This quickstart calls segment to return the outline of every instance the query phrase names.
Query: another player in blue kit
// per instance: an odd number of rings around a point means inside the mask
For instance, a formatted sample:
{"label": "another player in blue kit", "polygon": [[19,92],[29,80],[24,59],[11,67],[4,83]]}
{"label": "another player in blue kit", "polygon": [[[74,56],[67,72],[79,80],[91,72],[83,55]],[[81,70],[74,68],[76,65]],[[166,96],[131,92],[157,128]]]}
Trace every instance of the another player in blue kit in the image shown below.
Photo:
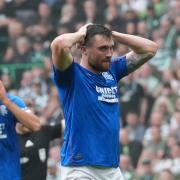
{"label": "another player in blue kit", "polygon": [[38,118],[28,110],[24,102],[19,97],[9,94],[7,94],[2,82],[1,80],[0,82],[0,180],[20,180],[20,165],[19,146],[16,133],[15,126],[17,122],[21,123],[23,126],[33,131],[36,131],[40,129],[40,122]]}
{"label": "another player in blue kit", "polygon": [[[51,45],[53,66],[54,78],[62,105],[65,118],[65,124],[64,141],[61,152],[61,166],[62,180],[88,179],[97,180],[122,180],[124,179],[119,168],[119,143],[120,117],[117,86],[118,81],[122,78],[135,70],[154,56],[157,50],[157,44],[149,40],[135,36],[112,31],[102,25],[88,24],[80,28],[77,32],[73,33],[63,34],[54,39]],[[114,40],[127,46],[133,50],[120,57],[112,57],[113,54]],[[70,48],[77,43],[80,48],[82,53],[80,64],[77,64],[70,53]]]}

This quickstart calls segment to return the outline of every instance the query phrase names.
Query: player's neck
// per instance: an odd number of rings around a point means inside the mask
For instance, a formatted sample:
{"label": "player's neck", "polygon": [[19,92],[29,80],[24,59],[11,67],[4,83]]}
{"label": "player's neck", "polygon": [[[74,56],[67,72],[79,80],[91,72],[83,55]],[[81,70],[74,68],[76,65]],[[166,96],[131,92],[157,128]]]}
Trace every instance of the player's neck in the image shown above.
{"label": "player's neck", "polygon": [[86,69],[95,74],[99,74],[102,73],[98,71],[89,64],[87,60],[82,58],[80,64],[82,67]]}

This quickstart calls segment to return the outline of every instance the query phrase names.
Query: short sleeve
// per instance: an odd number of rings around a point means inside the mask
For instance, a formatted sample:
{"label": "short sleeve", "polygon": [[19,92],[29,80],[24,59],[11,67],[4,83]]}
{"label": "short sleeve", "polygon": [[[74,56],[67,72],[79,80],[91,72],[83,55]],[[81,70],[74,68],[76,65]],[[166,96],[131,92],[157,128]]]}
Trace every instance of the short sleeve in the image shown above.
{"label": "short sleeve", "polygon": [[64,86],[70,83],[71,83],[73,76],[74,62],[65,70],[63,71],[58,70],[53,64],[52,67],[52,79],[56,85],[60,86]]}
{"label": "short sleeve", "polygon": [[15,104],[22,109],[27,109],[27,107],[24,101],[20,98],[16,96],[10,96],[11,101]]}
{"label": "short sleeve", "polygon": [[112,59],[112,63],[111,70],[115,75],[118,82],[119,80],[127,75],[128,75],[127,65],[126,56],[122,56],[120,57],[113,57]]}

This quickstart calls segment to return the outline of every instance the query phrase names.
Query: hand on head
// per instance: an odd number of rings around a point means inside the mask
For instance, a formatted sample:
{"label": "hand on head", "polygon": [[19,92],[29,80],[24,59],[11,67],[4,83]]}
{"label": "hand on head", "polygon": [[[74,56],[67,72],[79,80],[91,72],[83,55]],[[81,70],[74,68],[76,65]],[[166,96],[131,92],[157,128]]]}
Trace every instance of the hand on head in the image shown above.
{"label": "hand on head", "polygon": [[78,33],[79,33],[83,36],[85,37],[86,36],[87,28],[89,25],[94,25],[92,23],[88,23],[88,24],[83,25],[85,26],[80,27],[79,31],[78,29]]}
{"label": "hand on head", "polygon": [[87,27],[90,25],[94,25],[91,23],[87,23],[89,24],[86,24],[80,28],[77,32],[77,33],[81,35],[81,37],[82,37],[78,43],[76,43],[76,46],[78,49],[82,47],[83,46],[85,37],[87,32]]}

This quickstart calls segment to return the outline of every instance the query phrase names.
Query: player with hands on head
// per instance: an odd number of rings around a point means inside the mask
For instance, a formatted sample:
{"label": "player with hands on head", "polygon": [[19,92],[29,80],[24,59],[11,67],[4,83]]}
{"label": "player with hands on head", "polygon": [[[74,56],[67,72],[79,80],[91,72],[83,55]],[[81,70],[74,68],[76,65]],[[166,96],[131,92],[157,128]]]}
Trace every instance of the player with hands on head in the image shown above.
{"label": "player with hands on head", "polygon": [[0,155],[0,179],[5,180],[20,180],[21,178],[20,172],[20,168],[19,145],[15,128],[17,122],[21,123],[22,124],[30,130],[33,131],[38,131],[40,128],[40,122],[38,117],[32,113],[31,112],[26,106],[23,100],[18,97],[11,94],[7,93],[1,80],[0,82]]}
{"label": "player with hands on head", "polygon": [[[61,166],[62,180],[68,179],[76,180],[74,179],[119,180],[124,180],[119,167],[119,136],[120,124],[119,99],[117,89],[117,85],[120,79],[136,70],[154,56],[158,48],[157,44],[153,41],[136,36],[112,31],[102,25],[94,24],[86,24],[80,28],[77,32],[64,34],[57,37],[52,41],[51,45],[53,68],[53,78],[59,94],[59,98],[62,104],[65,120],[64,142],[61,151]],[[127,46],[132,50],[130,52],[120,57],[113,57],[113,49],[115,40],[116,41]],[[75,62],[71,54],[71,47],[78,43],[82,54],[80,64]]]}

